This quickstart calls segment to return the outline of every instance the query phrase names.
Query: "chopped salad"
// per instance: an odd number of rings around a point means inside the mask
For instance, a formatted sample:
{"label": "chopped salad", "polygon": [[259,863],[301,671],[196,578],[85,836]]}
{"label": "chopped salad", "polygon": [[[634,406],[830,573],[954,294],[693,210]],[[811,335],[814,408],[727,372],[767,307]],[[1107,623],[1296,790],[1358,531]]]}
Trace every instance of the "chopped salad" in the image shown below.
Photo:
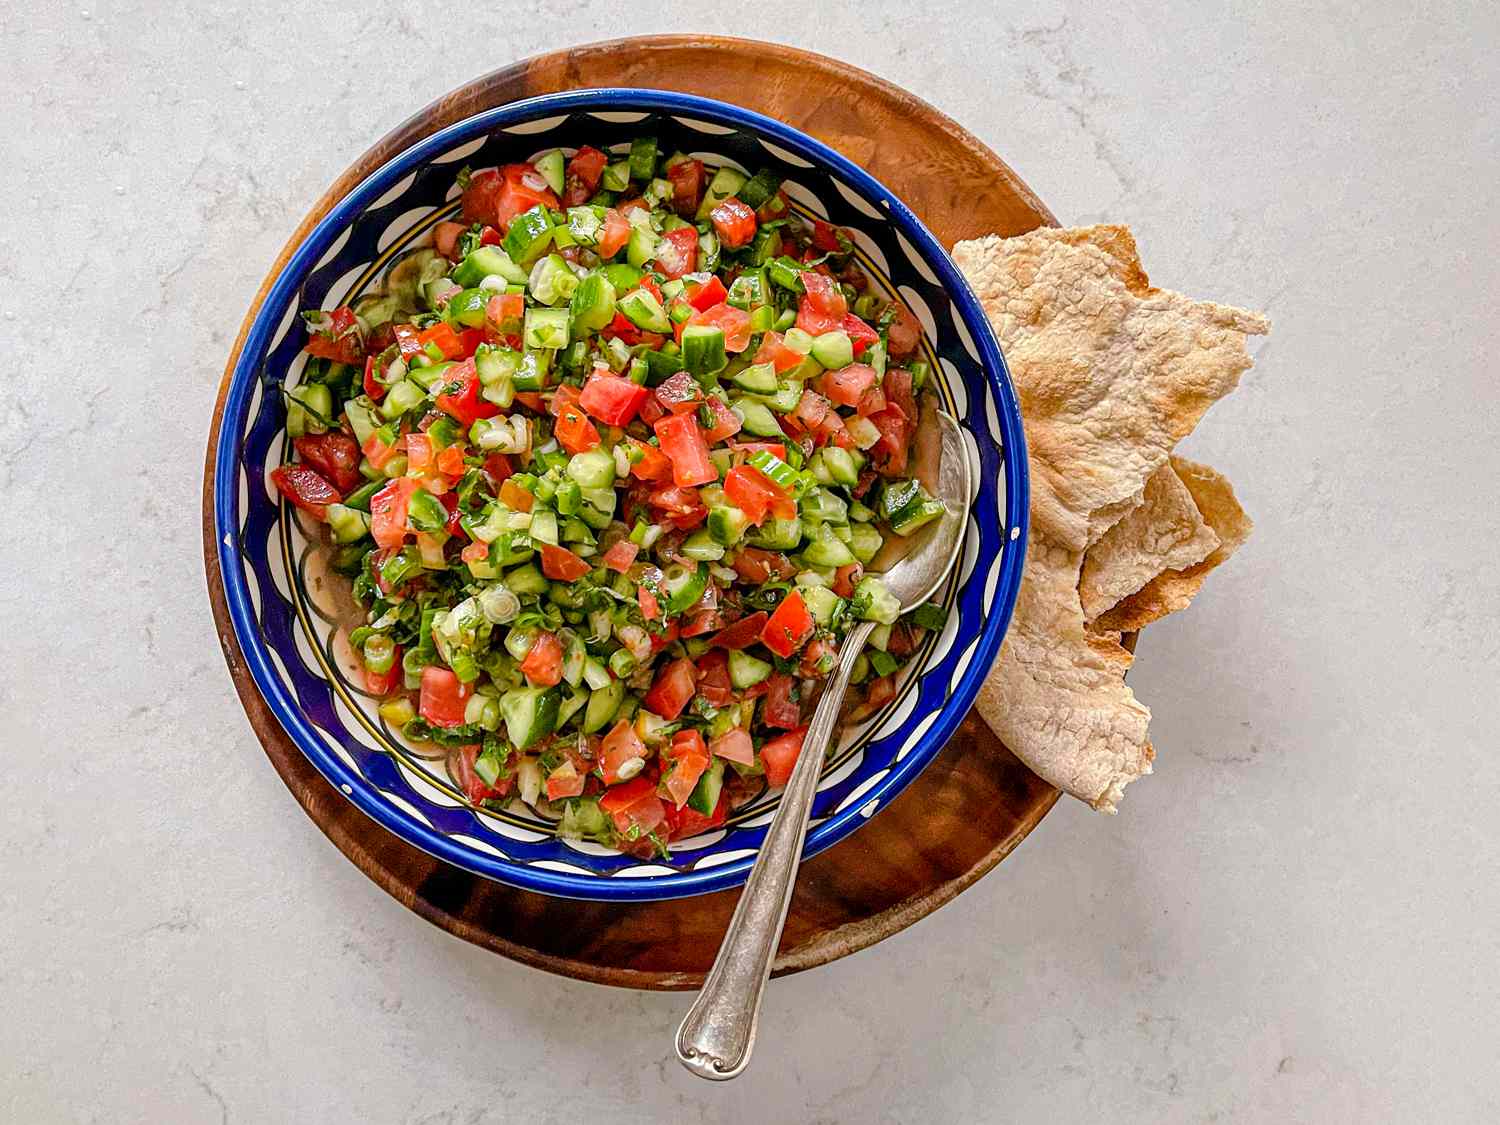
{"label": "chopped salad", "polygon": [[453,782],[474,805],[500,808],[517,798],[557,823],[557,831],[646,857],[722,823],[735,804],[787,781],[802,747],[813,687],[835,666],[840,638],[855,619],[880,623],[854,670],[853,715],[868,715],[893,698],[895,672],[945,613],[929,604],[898,620],[898,605],[878,576],[864,572],[889,537],[910,535],[945,510],[908,471],[928,366],[915,358],[920,330],[909,311],[872,293],[844,230],[796,216],[774,173],[715,169],[642,136],[614,156],[592,146],[460,175],[462,221],[437,224],[433,246],[407,254],[389,270],[384,291],[331,311],[308,312],[307,372],[286,395],[288,432],[297,456],[271,473],[285,499],[326,526],[364,618],[347,636],[383,718],[410,739],[444,748]]}

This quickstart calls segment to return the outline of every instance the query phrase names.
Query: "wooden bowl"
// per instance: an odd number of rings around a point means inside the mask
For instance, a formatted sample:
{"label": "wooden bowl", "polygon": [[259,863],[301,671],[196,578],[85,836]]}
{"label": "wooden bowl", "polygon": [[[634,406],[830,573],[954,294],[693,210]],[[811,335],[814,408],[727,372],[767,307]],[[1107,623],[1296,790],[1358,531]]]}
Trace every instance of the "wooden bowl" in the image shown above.
{"label": "wooden bowl", "polygon": [[[1015,234],[1055,220],[994,154],[933,108],[865,73],[810,53],[743,40],[655,37],[611,42],[528,60],[471,83],[422,111],[369,150],[319,200],[278,258],[248,314],[230,358],[210,438],[211,461],[229,375],[272,279],[315,223],[369,172],[425,135],[482,110],[529,96],[585,86],[650,86],[721,98],[781,119],[844,152],[890,186],[945,244],[983,233]],[[523,962],[582,979],[650,989],[694,987],[711,963],[738,891],[643,904],[579,902],[529,894],[452,868],[392,836],[352,806],[319,776],[271,715],[245,668],[227,613],[213,538],[211,473],[205,475],[205,553],[211,600],[229,668],[252,725],[283,780],[320,827],[363,871],[406,905],[457,935]],[[804,865],[775,971],[788,972],[821,964],[874,943],[937,908],[998,863],[1054,804],[1058,795],[1006,751],[973,715],[919,778],[852,839]]]}

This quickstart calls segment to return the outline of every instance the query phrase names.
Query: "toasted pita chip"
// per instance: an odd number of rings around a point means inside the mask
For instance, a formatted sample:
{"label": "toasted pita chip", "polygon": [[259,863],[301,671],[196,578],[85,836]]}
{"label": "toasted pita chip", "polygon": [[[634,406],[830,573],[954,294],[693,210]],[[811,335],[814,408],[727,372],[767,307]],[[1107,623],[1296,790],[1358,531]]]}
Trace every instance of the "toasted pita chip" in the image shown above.
{"label": "toasted pita chip", "polygon": [[1097,227],[1071,231],[1043,229],[1010,240],[992,236],[956,245],[953,257],[975,289],[1001,341],[1015,380],[1033,461],[1033,522],[1058,544],[1081,552],[1140,502],[1146,480],[1166,463],[1172,447],[1194,427],[1209,406],[1233,388],[1250,363],[1245,338],[1269,330],[1264,316],[1150,288],[1123,227]]}
{"label": "toasted pita chip", "polygon": [[[1030,546],[1021,592],[1000,658],[979,695],[978,710],[1009,748],[1045,779],[1103,811],[1114,811],[1126,784],[1150,771],[1154,752],[1146,733],[1150,714],[1123,682],[1132,658],[1101,619],[1088,627],[1079,590],[1086,551],[1147,501],[1147,485],[1169,462],[1171,450],[1250,365],[1245,339],[1269,329],[1264,316],[1191,299],[1151,287],[1125,227],[1107,226],[1068,231],[1039,230],[1012,240],[989,237],[955,246],[954,258],[973,285],[1004,347],[1025,420],[1032,481]],[[1159,574],[1123,603],[1142,597],[1166,576]]]}
{"label": "toasted pita chip", "polygon": [[1084,556],[1079,591],[1086,621],[1093,621],[1166,571],[1187,569],[1204,560],[1218,545],[1218,537],[1205,521],[1187,488],[1169,463],[1151,476],[1145,484],[1142,504],[1106,531]]}
{"label": "toasted pita chip", "polygon": [[1219,545],[1202,561],[1186,568],[1169,570],[1157,576],[1140,590],[1094,620],[1094,628],[1104,632],[1135,631],[1168,614],[1186,608],[1203,584],[1209,573],[1228,559],[1247,539],[1254,525],[1240,506],[1228,480],[1208,466],[1173,455],[1171,466],[1186,487],[1204,521],[1217,537]]}
{"label": "toasted pita chip", "polygon": [[1077,589],[1082,555],[1048,541],[1042,533],[1033,535],[1017,605],[996,666],[980,690],[975,706],[1000,739],[1043,779],[1104,811],[1113,812],[1126,784],[1151,770],[1154,751],[1146,735],[1150,714],[1123,682],[1133,657],[1114,638],[1087,632]]}

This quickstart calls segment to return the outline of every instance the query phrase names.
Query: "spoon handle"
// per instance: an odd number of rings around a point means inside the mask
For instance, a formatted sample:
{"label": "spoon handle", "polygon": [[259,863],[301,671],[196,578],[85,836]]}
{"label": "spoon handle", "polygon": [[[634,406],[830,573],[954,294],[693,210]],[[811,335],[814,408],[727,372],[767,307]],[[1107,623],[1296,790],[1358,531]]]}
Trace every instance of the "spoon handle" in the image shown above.
{"label": "spoon handle", "polygon": [[724,1080],[736,1077],[747,1065],[753,1048],[762,996],[786,918],[817,783],[855,661],[875,625],[862,621],[847,633],[837,666],[816,708],[791,777],[728,928],[716,960],[697,999],[678,1030],[675,1044],[679,1060],[692,1072],[707,1079]]}

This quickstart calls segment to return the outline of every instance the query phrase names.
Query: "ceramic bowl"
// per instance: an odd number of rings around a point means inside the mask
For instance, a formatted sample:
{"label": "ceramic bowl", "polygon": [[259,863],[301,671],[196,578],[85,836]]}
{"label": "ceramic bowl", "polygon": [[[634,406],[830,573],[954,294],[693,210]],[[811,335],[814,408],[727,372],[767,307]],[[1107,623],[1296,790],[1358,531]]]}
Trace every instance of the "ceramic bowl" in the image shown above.
{"label": "ceramic bowl", "polygon": [[292,740],[329,781],[368,816],[407,842],[469,871],[529,890],[584,900],[653,900],[707,893],[744,882],[779,798],[770,790],[735,810],[723,828],[674,845],[670,859],[642,861],[587,842],[557,838],[550,823],[518,802],[503,812],[477,809],[464,802],[443,767],[384,723],[353,668],[339,623],[349,612],[345,582],[322,568],[326,553],[319,528],[302,523],[271,487],[268,473],[288,456],[281,386],[295,387],[304,366],[301,308],[336,308],[378,288],[391,261],[431,240],[432,227],[458,210],[455,174],[585,144],[618,149],[643,132],[716,166],[776,170],[796,210],[850,230],[862,265],[878,289],[905,301],[925,327],[924,349],[942,406],[965,424],[977,484],[960,565],[939,598],[950,608],[946,627],[929,636],[901,676],[894,700],[866,721],[843,731],[821,778],[805,849],[811,855],[845,838],[896,796],[937,753],[966,714],[1001,644],[1020,584],[1027,519],[1026,459],[1018,407],[1000,349],[972,292],[940,245],[902,202],[852,162],[796,129],[739,107],[691,95],[632,89],[600,89],[543,96],[498,107],[442,129],[393,158],[335,205],[290,258],[265,297],[233,372],[214,461],[215,531],[229,614],[256,685]]}

